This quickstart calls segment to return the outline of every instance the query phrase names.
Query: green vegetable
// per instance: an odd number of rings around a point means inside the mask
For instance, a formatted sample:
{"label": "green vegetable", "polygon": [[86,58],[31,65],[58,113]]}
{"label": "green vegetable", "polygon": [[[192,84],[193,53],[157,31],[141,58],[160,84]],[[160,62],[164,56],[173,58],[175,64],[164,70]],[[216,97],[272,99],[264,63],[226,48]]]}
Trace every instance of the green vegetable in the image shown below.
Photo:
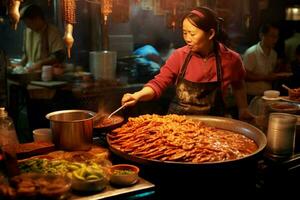
{"label": "green vegetable", "polygon": [[135,173],[133,172],[135,171],[124,169],[121,170],[122,169],[118,170],[120,169],[117,169],[113,171],[113,174],[118,175],[127,175]]}

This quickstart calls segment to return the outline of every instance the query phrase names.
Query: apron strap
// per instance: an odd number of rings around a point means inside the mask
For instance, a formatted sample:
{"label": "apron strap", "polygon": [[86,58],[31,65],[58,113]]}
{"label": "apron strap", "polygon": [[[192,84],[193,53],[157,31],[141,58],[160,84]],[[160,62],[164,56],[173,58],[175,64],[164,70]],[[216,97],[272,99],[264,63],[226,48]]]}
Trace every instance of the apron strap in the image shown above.
{"label": "apron strap", "polygon": [[175,85],[177,85],[178,81],[183,79],[187,68],[187,66],[192,56],[192,52],[190,51],[186,57],[181,69],[181,70],[179,74],[176,79]]}
{"label": "apron strap", "polygon": [[214,102],[217,103],[219,107],[223,107],[224,109],[222,110],[226,111],[226,105],[224,101],[222,88],[223,86],[223,78],[222,73],[223,75],[222,68],[221,59],[219,51],[219,46],[218,42],[215,42],[214,45],[214,50],[216,59],[217,75],[217,80],[219,83],[219,85],[217,89],[217,94],[220,98],[219,101],[221,102]]}
{"label": "apron strap", "polygon": [[219,44],[217,43],[215,43],[214,51],[216,59],[217,75],[217,81],[221,83],[221,87],[223,85],[222,80],[223,80],[222,75],[222,69],[221,58],[219,52]]}

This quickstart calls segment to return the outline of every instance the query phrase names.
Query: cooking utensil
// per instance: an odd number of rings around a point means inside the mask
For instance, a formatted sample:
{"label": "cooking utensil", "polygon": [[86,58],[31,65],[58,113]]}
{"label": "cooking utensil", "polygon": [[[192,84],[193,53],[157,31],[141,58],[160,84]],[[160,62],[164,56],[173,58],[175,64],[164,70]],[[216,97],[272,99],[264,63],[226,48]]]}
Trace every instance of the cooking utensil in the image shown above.
{"label": "cooking utensil", "polygon": [[288,90],[288,91],[292,91],[293,90],[284,84],[282,84],[282,87]]}
{"label": "cooking utensil", "polygon": [[63,111],[58,111],[47,114],[46,118],[50,120],[50,126],[52,130],[53,138],[54,143],[56,148],[60,149],[69,150],[88,150],[91,148],[93,140],[92,141],[93,131],[93,120],[95,113],[91,111],[83,110],[61,110]]}
{"label": "cooking utensil", "polygon": [[119,111],[127,105],[125,104],[123,105],[111,113],[107,116],[106,114],[104,114],[101,112],[96,113],[93,118],[94,121],[99,121],[103,120],[107,117],[108,119],[110,118]]}
{"label": "cooking utensil", "polygon": [[109,119],[110,118],[115,114],[126,106],[126,104],[123,104],[123,105],[111,113],[107,118]]}
{"label": "cooking utensil", "polygon": [[207,124],[207,125],[222,129],[236,132],[246,136],[249,138],[254,140],[258,147],[258,149],[254,152],[245,157],[239,159],[222,161],[212,162],[196,163],[182,162],[164,161],[156,160],[152,160],[131,155],[112,147],[110,140],[110,134],[107,135],[107,140],[110,148],[113,153],[127,160],[132,161],[136,163],[148,165],[152,165],[164,167],[166,166],[175,167],[173,166],[180,167],[202,167],[219,164],[223,166],[231,164],[239,164],[239,162],[252,159],[259,155],[263,150],[266,147],[267,141],[265,134],[260,130],[253,126],[247,123],[241,121],[228,118],[221,117],[205,116],[187,116],[190,118],[200,120]]}

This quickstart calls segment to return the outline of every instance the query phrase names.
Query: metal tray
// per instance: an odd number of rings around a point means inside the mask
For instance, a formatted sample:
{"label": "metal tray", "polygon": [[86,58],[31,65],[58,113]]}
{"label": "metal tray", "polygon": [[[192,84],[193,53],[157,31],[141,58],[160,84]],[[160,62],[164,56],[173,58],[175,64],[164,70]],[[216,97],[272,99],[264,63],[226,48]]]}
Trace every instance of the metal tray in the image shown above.
{"label": "metal tray", "polygon": [[186,162],[164,161],[148,159],[130,155],[115,148],[110,145],[110,140],[109,135],[106,136],[107,140],[110,150],[115,154],[127,160],[132,161],[136,163],[155,166],[164,166],[168,165],[177,166],[200,167],[202,167],[221,164],[225,166],[226,165],[236,164],[236,162],[246,160],[251,158],[255,159],[257,155],[260,155],[266,146],[267,142],[266,136],[262,131],[255,127],[247,123],[241,121],[228,118],[221,117],[207,116],[187,116],[190,118],[200,120],[206,123],[207,125],[216,127],[222,129],[236,132],[244,135],[251,139],[253,139],[258,146],[258,149],[254,152],[245,157],[239,159],[222,161],[211,162],[197,163]]}
{"label": "metal tray", "polygon": [[102,191],[98,193],[90,195],[77,195],[72,193],[70,199],[71,200],[95,200],[102,199],[106,198],[119,196],[119,195],[132,193],[150,189],[155,187],[155,185],[151,183],[140,177],[139,176],[139,181],[135,185],[128,187],[116,188],[110,185],[109,185]]}

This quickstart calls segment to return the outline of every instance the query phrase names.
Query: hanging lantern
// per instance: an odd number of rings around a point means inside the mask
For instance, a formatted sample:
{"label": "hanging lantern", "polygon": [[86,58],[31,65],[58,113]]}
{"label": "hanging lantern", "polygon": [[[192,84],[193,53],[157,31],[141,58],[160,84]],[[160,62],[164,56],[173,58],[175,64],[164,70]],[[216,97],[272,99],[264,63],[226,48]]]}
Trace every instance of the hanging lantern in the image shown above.
{"label": "hanging lantern", "polygon": [[111,0],[101,0],[101,13],[103,14],[104,18],[104,24],[106,24],[108,19],[108,16],[111,12],[112,14],[112,7],[113,1]]}

